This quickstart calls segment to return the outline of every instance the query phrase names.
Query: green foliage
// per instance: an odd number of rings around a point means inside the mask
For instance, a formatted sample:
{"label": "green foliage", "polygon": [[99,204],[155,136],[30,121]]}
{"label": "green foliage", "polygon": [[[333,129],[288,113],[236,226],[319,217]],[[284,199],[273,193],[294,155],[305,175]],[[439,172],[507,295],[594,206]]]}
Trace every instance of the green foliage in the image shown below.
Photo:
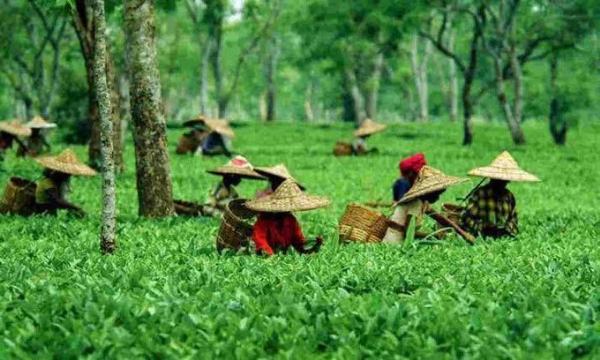
{"label": "green foliage", "polygon": [[[0,358],[141,358],[307,358],[563,358],[600,356],[600,268],[598,186],[597,124],[583,123],[571,132],[566,147],[551,147],[545,125],[528,121],[523,128],[530,142],[527,147],[513,147],[503,125],[474,124],[480,140],[468,149],[459,147],[461,127],[439,124],[390,126],[386,132],[369,137],[369,143],[381,149],[377,156],[358,158],[336,158],[329,154],[335,140],[351,136],[351,125],[253,124],[236,128],[235,147],[256,165],[268,165],[284,161],[309,192],[332,197],[332,205],[326,209],[296,214],[307,237],[323,233],[325,242],[320,253],[307,256],[292,254],[264,258],[255,256],[218,256],[213,248],[219,220],[175,217],[163,220],[137,219],[134,159],[130,138],[126,154],[126,171],[117,178],[118,224],[118,248],[114,257],[99,254],[100,178],[73,178],[71,201],[82,205],[91,215],[86,219],[0,216],[0,295]],[[474,166],[486,164],[507,146],[522,167],[538,175],[544,181],[534,184],[510,183],[518,202],[521,233],[517,240],[477,241],[472,248],[456,237],[425,246],[416,240],[408,246],[362,245],[337,246],[336,224],[347,202],[390,198],[390,186],[397,175],[397,158],[422,149],[431,165],[454,175],[464,174]],[[226,159],[174,156],[174,145],[182,130],[170,130],[169,137],[174,194],[178,198],[201,201],[217,179],[203,170],[225,163]],[[11,173],[35,179],[42,171],[31,159],[16,159],[11,154],[5,163],[8,172],[0,173],[1,185]],[[440,201],[451,201],[467,192],[474,182],[448,190]],[[249,197],[265,183],[244,180],[238,191]],[[80,158],[85,158],[85,148],[75,147]]]}

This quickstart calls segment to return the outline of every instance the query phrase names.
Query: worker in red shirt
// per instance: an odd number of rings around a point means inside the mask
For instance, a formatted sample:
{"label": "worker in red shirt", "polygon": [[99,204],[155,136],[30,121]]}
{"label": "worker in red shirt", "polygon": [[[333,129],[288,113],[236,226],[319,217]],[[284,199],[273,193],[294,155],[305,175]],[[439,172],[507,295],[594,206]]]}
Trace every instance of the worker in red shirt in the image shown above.
{"label": "worker in red shirt", "polygon": [[271,255],[277,252],[287,252],[291,245],[297,252],[305,254],[317,252],[322,244],[322,237],[317,237],[314,247],[306,249],[304,236],[296,219],[292,214],[293,211],[302,211],[314,209],[328,205],[330,201],[326,197],[304,194],[293,180],[287,179],[272,194],[247,202],[245,206],[259,213],[257,221],[254,223],[252,236],[255,244],[255,253]]}

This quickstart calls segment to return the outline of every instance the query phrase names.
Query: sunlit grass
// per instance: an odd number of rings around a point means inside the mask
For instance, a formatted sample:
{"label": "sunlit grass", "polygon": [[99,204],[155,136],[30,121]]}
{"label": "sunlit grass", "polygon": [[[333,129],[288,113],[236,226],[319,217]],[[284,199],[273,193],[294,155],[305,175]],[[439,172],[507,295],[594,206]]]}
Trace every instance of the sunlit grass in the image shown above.
{"label": "sunlit grass", "polygon": [[[566,358],[579,355],[598,356],[600,349],[600,257],[599,160],[597,126],[587,125],[571,132],[566,147],[554,147],[544,124],[526,123],[523,127],[529,142],[526,147],[513,147],[504,125],[477,124],[474,146],[460,147],[461,124],[396,125],[368,140],[380,150],[379,155],[361,158],[335,158],[330,153],[336,139],[349,139],[350,125],[281,124],[238,126],[233,147],[256,165],[271,165],[283,161],[309,192],[332,197],[331,207],[297,215],[307,236],[323,234],[326,240],[320,253],[308,256],[290,254],[266,259],[254,256],[217,256],[213,246],[219,220],[175,217],[161,220],[138,219],[132,147],[128,147],[126,172],[118,177],[118,250],[114,256],[100,256],[98,240],[100,197],[100,178],[75,178],[70,199],[90,213],[86,219],[0,216],[0,358],[58,357],[129,358],[143,355],[162,358],[200,357],[253,358],[269,355],[302,359],[312,354],[328,358],[395,357]],[[389,200],[399,158],[415,151],[425,151],[429,164],[453,175],[463,175],[472,167],[489,163],[498,153],[507,148],[523,167],[543,179],[539,184],[510,184],[517,198],[521,234],[517,240],[481,241],[471,248],[457,237],[436,245],[411,244],[403,247],[384,245],[338,247],[336,222],[349,201]],[[174,155],[174,144],[181,131],[170,129],[169,136],[174,197],[201,202],[218,178],[203,171],[226,162],[226,158],[203,158]],[[10,174],[36,179],[42,171],[33,161],[8,157],[0,180],[3,185]],[[444,193],[441,201],[454,201],[476,183],[477,179]],[[244,181],[238,191],[248,197],[264,183]],[[77,147],[78,154],[85,160],[85,148]]]}

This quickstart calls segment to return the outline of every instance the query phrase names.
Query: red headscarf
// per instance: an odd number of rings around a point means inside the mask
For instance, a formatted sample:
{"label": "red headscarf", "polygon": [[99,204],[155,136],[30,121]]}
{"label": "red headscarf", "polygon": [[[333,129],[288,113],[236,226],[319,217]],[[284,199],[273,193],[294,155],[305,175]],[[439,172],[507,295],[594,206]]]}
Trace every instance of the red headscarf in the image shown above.
{"label": "red headscarf", "polygon": [[404,174],[409,171],[413,171],[414,173],[418,173],[425,164],[426,166],[426,161],[423,153],[419,152],[403,159],[399,163],[399,167],[400,171]]}

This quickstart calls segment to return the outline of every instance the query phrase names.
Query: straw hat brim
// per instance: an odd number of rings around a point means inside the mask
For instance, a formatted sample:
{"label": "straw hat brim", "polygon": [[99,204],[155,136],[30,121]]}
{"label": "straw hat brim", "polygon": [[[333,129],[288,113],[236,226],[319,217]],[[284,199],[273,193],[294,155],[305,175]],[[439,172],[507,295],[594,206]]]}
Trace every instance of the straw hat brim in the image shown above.
{"label": "straw hat brim", "polygon": [[330,199],[321,196],[305,194],[304,193],[297,196],[285,198],[276,198],[271,196],[267,196],[250,201],[245,204],[249,209],[260,212],[268,212],[275,213],[284,212],[305,211],[314,209],[324,207],[330,204]]}
{"label": "straw hat brim", "polygon": [[509,181],[519,182],[537,182],[541,180],[538,177],[519,168],[501,168],[493,166],[488,166],[476,168],[471,170],[468,174],[472,176],[486,177],[486,178]]}
{"label": "straw hat brim", "polygon": [[243,178],[259,180],[265,180],[266,178],[260,174],[255,171],[249,169],[236,166],[222,166],[215,169],[205,171],[208,173],[221,176],[226,175],[235,175],[239,176]]}
{"label": "straw hat brim", "polygon": [[56,124],[52,123],[47,123],[43,124],[37,123],[27,123],[26,126],[33,129],[43,129],[56,128],[57,126]]}
{"label": "straw hat brim", "polygon": [[73,175],[89,176],[93,176],[97,174],[95,170],[88,166],[84,164],[80,163],[64,162],[59,160],[53,156],[46,157],[35,159],[39,164],[45,168]]}
{"label": "straw hat brim", "polygon": [[436,181],[428,184],[422,185],[415,183],[410,189],[398,202],[398,204],[404,204],[416,199],[421,196],[434,192],[445,189],[453,185],[464,182],[469,180],[466,178],[461,178],[447,175],[443,175],[438,177]]}
{"label": "straw hat brim", "polygon": [[27,127],[22,125],[20,126],[16,126],[12,124],[8,123],[0,123],[0,131],[1,131],[17,136],[30,136],[32,132],[30,128]]}
{"label": "straw hat brim", "polygon": [[291,180],[302,190],[306,190],[306,189],[302,184],[298,183],[296,179],[291,176],[286,176],[282,174],[278,173],[275,172],[268,168],[256,167],[253,169],[258,173],[262,175],[267,178],[271,177],[275,177],[279,178],[283,180]]}
{"label": "straw hat brim", "polygon": [[206,125],[204,119],[200,118],[198,119],[193,119],[183,122],[183,126],[187,127],[191,127],[199,124]]}
{"label": "straw hat brim", "polygon": [[383,131],[386,127],[386,125],[384,124],[375,124],[367,127],[361,128],[360,127],[356,130],[353,133],[354,136],[361,136],[370,135],[379,132]]}

